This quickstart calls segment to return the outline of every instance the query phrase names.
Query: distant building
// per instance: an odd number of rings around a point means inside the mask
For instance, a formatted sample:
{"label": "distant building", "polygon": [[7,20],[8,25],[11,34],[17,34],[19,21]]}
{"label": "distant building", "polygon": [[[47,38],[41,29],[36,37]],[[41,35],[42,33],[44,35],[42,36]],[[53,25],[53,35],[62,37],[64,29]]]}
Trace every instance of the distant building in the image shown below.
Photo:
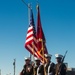
{"label": "distant building", "polygon": [[67,75],[75,75],[75,68],[67,68]]}
{"label": "distant building", "polygon": [[67,74],[65,75],[75,75],[75,68],[68,68],[68,63],[63,63],[66,65],[67,69]]}

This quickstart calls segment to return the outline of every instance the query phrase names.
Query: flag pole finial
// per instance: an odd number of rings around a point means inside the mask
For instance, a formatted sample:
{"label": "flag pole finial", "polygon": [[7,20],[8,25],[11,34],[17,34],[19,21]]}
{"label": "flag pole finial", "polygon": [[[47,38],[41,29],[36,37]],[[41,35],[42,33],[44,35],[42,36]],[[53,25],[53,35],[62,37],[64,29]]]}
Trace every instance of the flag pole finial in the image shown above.
{"label": "flag pole finial", "polygon": [[38,0],[36,0],[37,5],[36,6],[36,10],[37,8],[38,10],[39,4]]}
{"label": "flag pole finial", "polygon": [[39,5],[37,3],[36,7],[38,10]]}

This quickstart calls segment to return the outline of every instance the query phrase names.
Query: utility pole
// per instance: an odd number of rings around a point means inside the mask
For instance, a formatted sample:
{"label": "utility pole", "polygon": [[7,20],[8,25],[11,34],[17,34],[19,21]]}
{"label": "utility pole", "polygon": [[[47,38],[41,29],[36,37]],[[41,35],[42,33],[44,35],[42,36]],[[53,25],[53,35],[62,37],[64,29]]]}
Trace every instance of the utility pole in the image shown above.
{"label": "utility pole", "polygon": [[15,65],[16,60],[15,58],[13,63],[14,69],[14,75],[15,75],[15,69],[16,63]]}
{"label": "utility pole", "polygon": [[1,75],[1,68],[0,70],[0,75]]}

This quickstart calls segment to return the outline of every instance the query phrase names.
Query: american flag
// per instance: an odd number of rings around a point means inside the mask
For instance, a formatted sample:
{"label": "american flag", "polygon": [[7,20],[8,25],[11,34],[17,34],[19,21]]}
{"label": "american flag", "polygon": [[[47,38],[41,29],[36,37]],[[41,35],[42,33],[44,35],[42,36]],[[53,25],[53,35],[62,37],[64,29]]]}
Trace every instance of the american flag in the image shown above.
{"label": "american flag", "polygon": [[36,52],[37,50],[37,44],[36,35],[36,31],[34,21],[32,9],[30,9],[30,23],[28,29],[26,38],[25,47],[29,52],[35,56],[37,56]]}

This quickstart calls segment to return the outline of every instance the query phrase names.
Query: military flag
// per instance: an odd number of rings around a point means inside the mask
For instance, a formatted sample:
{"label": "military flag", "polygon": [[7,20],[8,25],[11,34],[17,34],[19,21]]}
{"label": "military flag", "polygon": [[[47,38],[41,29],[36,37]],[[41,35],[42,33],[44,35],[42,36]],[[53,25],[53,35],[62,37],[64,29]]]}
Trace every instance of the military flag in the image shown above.
{"label": "military flag", "polygon": [[37,45],[38,51],[37,52],[40,56],[40,58],[43,58],[42,61],[44,58],[44,54],[48,54],[48,52],[46,46],[46,41],[44,33],[42,27],[41,23],[40,14],[39,6],[37,6],[38,11],[37,16],[37,34],[36,32],[37,40]]}

